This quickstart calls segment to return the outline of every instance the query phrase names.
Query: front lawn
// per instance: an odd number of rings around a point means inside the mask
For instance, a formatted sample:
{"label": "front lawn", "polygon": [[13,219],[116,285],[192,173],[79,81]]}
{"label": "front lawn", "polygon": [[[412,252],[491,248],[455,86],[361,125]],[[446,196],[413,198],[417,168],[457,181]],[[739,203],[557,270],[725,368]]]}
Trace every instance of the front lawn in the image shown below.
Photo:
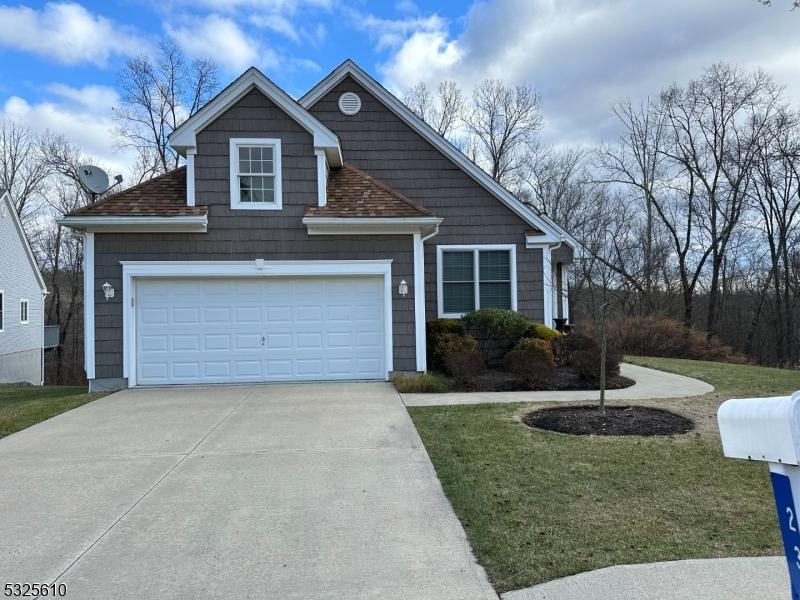
{"label": "front lawn", "polygon": [[612,565],[691,558],[782,554],[766,465],[723,458],[714,414],[722,399],[735,396],[785,394],[800,388],[800,372],[735,365],[632,357],[629,361],[656,367],[664,360],[670,371],[702,377],[717,387],[717,391],[698,399],[646,401],[637,404],[665,407],[696,420],[698,428],[686,435],[659,438],[575,436],[529,429],[518,418],[532,406],[518,404],[409,408],[410,413],[430,455],[445,490],[467,532],[474,551],[499,592],[526,587],[556,578]]}
{"label": "front lawn", "polygon": [[57,386],[0,386],[0,438],[4,437],[59,414],[101,397],[106,394],[88,394],[85,387]]}

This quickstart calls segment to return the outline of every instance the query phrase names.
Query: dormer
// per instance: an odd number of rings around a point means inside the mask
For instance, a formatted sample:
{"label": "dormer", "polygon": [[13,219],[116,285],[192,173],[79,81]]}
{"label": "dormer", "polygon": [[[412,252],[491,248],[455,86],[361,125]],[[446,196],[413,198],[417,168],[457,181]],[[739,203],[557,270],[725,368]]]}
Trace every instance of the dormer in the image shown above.
{"label": "dormer", "polygon": [[[173,131],[169,138],[170,145],[187,160],[187,188],[186,201],[189,206],[195,206],[195,187],[194,164],[197,151],[197,134],[252,90],[258,90],[273,102],[302,127],[311,134],[317,161],[318,179],[318,199],[320,206],[324,206],[326,197],[327,177],[330,168],[341,167],[343,163],[339,140],[337,136],[255,67],[251,67],[194,115]],[[281,140],[274,138],[232,138],[230,142],[230,189],[232,209],[267,210],[278,210],[282,209],[281,176]]]}

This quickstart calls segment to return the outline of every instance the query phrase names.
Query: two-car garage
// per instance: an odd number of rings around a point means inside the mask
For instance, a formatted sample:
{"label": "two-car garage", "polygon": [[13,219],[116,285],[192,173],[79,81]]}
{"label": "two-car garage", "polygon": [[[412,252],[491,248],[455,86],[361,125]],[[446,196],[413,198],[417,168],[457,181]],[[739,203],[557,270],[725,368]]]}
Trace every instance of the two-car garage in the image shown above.
{"label": "two-car garage", "polygon": [[386,379],[391,355],[390,303],[386,301],[388,277],[374,274],[287,276],[139,277],[130,272],[128,280],[132,290],[130,318],[126,319],[129,331],[126,347],[134,359],[126,364],[138,385],[234,383],[241,382],[364,379]]}

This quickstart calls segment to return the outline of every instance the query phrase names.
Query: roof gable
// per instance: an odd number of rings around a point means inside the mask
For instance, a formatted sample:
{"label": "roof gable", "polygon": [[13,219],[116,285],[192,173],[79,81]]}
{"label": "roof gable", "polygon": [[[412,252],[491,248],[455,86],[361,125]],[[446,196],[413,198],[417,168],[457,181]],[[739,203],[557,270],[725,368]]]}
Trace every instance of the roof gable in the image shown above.
{"label": "roof gable", "polygon": [[11,199],[10,193],[6,190],[0,189],[0,218],[10,218],[14,223],[19,239],[23,246],[31,267],[35,275],[37,281],[43,293],[48,293],[44,280],[37,263],[33,252],[28,241],[20,220]]}
{"label": "roof gable", "polygon": [[573,236],[546,216],[537,214],[533,209],[518,199],[501,185],[495,181],[481,168],[416,115],[396,97],[351,60],[348,59],[333,71],[300,99],[299,103],[307,109],[311,107],[344,79],[349,76],[368,91],[382,104],[466,173],[482,187],[525,221],[545,234],[541,242],[568,242],[579,254],[583,249]]}
{"label": "roof gable", "polygon": [[253,89],[257,89],[273,102],[304,128],[312,134],[315,148],[324,149],[330,165],[340,166],[342,162],[338,137],[297,102],[256,68],[251,67],[218,94],[201,109],[172,132],[169,137],[169,144],[181,154],[196,148],[196,134],[213,121]]}

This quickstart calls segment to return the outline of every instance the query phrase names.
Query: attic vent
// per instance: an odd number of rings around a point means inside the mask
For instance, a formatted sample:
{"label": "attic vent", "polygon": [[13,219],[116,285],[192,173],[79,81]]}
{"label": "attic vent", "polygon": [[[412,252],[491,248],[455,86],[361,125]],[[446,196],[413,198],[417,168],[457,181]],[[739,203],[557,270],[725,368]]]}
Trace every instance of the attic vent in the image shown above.
{"label": "attic vent", "polygon": [[361,101],[359,96],[352,92],[345,92],[340,97],[338,101],[338,105],[341,112],[346,115],[355,115],[361,110]]}

